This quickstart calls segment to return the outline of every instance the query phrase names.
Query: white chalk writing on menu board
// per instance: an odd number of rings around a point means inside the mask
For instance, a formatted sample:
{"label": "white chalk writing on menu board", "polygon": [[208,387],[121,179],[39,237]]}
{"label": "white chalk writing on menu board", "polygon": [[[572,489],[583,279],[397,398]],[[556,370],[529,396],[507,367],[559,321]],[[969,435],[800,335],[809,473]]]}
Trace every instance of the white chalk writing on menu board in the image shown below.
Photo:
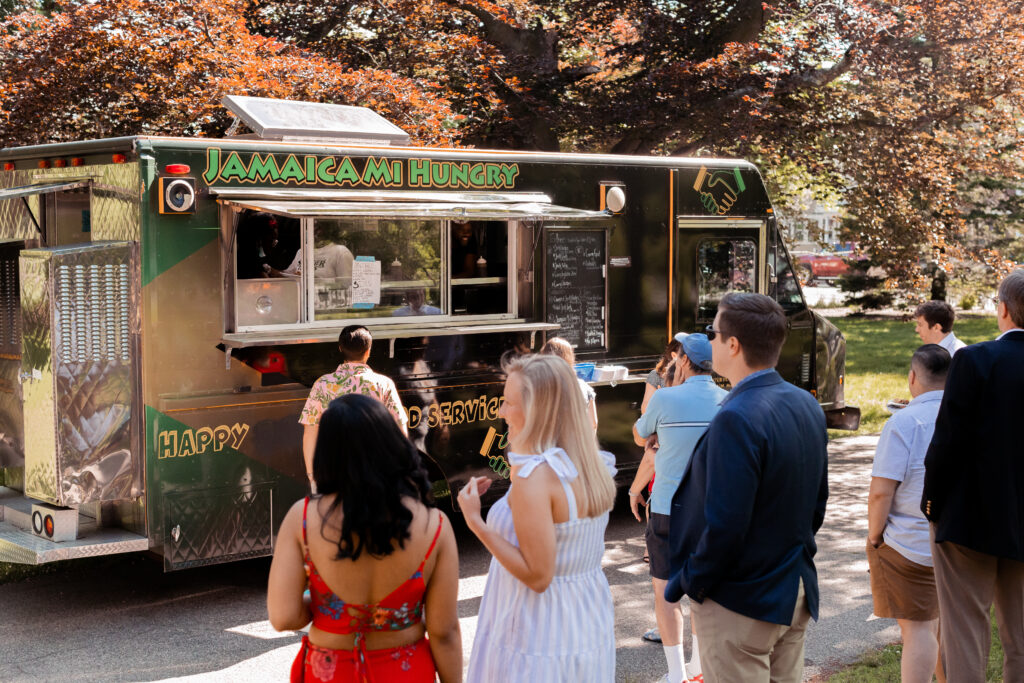
{"label": "white chalk writing on menu board", "polygon": [[561,324],[558,334],[580,349],[600,348],[604,346],[606,293],[605,281],[606,237],[604,230],[552,230],[547,236],[546,267],[546,321]]}

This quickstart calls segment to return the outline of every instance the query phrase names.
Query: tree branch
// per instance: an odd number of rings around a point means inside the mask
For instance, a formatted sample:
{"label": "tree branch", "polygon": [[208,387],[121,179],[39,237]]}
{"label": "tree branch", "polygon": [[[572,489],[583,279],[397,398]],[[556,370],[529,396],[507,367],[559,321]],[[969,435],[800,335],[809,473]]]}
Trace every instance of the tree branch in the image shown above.
{"label": "tree branch", "polygon": [[482,24],[487,40],[507,54],[532,60],[545,74],[557,73],[557,54],[558,32],[557,28],[544,29],[538,22],[534,28],[521,28],[509,25],[483,9],[471,3],[455,3],[456,7],[476,17]]}

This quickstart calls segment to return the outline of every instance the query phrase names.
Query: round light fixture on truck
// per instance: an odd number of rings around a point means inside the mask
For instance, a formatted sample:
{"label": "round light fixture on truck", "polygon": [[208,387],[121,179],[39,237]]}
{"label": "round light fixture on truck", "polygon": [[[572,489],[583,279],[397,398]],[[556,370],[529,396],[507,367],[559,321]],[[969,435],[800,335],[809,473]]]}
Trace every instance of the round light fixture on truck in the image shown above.
{"label": "round light fixture on truck", "polygon": [[164,214],[190,214],[195,212],[196,184],[195,179],[182,177],[172,178],[160,177],[158,181],[159,201],[159,213]]}
{"label": "round light fixture on truck", "polygon": [[614,213],[621,212],[625,205],[626,199],[625,194],[622,188],[617,186],[608,188],[606,195],[606,207]]}

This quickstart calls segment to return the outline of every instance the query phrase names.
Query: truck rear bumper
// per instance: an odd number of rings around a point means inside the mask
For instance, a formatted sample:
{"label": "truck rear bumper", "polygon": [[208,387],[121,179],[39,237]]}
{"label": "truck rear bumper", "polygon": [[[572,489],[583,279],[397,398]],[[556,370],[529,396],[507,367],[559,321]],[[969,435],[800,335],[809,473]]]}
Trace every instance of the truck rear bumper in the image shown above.
{"label": "truck rear bumper", "polygon": [[79,517],[79,537],[73,541],[56,542],[33,534],[31,528],[31,508],[34,501],[11,489],[0,487],[0,561],[35,565],[64,560],[149,550],[149,543],[146,537],[122,529],[97,527],[94,520],[85,516]]}
{"label": "truck rear bumper", "polygon": [[834,429],[854,431],[858,429],[861,416],[861,412],[859,408],[852,406],[848,406],[838,409],[825,411],[827,427],[830,429]]}

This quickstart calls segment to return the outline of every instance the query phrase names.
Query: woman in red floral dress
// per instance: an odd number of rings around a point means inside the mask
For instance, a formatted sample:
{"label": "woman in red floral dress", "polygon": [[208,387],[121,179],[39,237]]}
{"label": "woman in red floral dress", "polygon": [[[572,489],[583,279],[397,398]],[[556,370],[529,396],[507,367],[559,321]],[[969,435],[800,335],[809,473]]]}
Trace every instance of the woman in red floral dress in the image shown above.
{"label": "woman in red floral dress", "polygon": [[298,630],[312,622],[291,670],[291,681],[435,681],[462,681],[462,646],[457,614],[458,562],[455,537],[444,514],[430,505],[429,484],[417,452],[379,400],[352,393],[334,400],[322,415],[312,468],[319,494],[297,502],[288,513],[279,532],[268,584],[268,610],[271,623],[278,630]]}

